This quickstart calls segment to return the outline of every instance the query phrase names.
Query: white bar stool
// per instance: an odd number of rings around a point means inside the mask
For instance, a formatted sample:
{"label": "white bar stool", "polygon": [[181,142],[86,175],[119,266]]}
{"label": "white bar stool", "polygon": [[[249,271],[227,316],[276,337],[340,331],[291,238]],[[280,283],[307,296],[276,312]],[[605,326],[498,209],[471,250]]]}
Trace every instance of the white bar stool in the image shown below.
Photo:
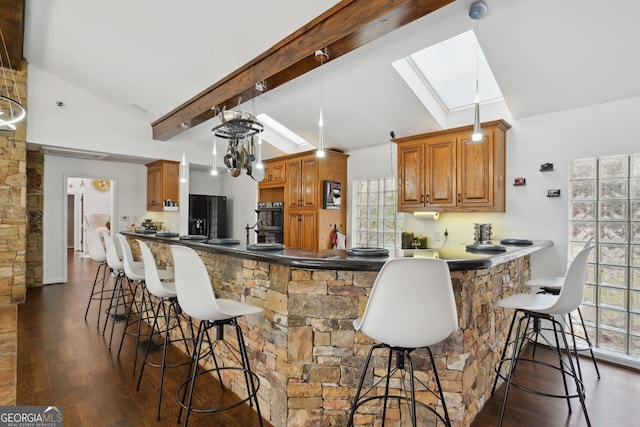
{"label": "white bar stool", "polygon": [[[582,327],[582,331],[583,335],[577,335],[574,330],[573,323],[570,315],[567,316],[567,322],[570,328],[570,332],[575,338],[576,345],[573,351],[577,353],[579,351],[590,351],[590,356],[592,361],[598,378],[600,378],[600,374],[596,359],[593,350],[593,346],[588,334],[582,313],[579,306],[577,310],[579,320]],[[566,279],[566,276],[558,276],[554,277],[542,277],[531,279],[523,285],[530,287],[538,288],[540,293],[555,295],[559,295]],[[577,356],[576,363],[580,379],[582,379],[582,374],[580,360]],[[591,238],[584,244],[583,249],[592,245],[595,239]]]}
{"label": "white bar stool", "polygon": [[115,323],[126,320],[126,313],[128,305],[128,300],[132,295],[132,291],[131,287],[125,288],[125,275],[123,262],[118,255],[118,251],[114,240],[109,233],[103,232],[103,238],[105,246],[107,261],[112,276],[115,280],[112,293],[108,307],[106,311],[106,316],[102,332],[103,336],[105,335],[108,321],[111,320],[111,328],[108,348],[111,349],[114,331],[115,327]]}
{"label": "white bar stool", "polygon": [[95,261],[99,263],[97,268],[96,273],[87,305],[85,313],[84,320],[86,321],[91,304],[94,300],[98,301],[98,311],[96,327],[99,328],[103,302],[105,298],[105,294],[110,294],[113,290],[105,288],[109,272],[109,267],[106,258],[106,252],[104,246],[97,233],[88,229],[85,233],[90,257]]}
{"label": "white bar stool", "polygon": [[[126,334],[135,337],[135,341],[133,361],[132,376],[135,376],[137,365],[137,358],[140,341],[140,337],[142,336],[151,338],[152,333],[141,333],[142,322],[148,320],[152,319],[153,308],[151,304],[145,281],[145,272],[143,262],[135,262],[133,256],[129,243],[124,235],[118,233],[115,236],[122,251],[122,261],[126,279],[128,280],[129,286],[132,290],[132,296],[126,314],[126,322],[122,330],[122,334],[118,351],[117,356],[119,360],[125,338]],[[134,307],[137,315],[135,319],[131,320]],[[172,273],[165,272],[167,277],[172,277]],[[134,331],[129,330],[134,324],[136,327]]]}
{"label": "white bar stool", "polygon": [[[385,423],[388,399],[396,399],[399,403],[407,402],[412,426],[418,427],[417,405],[426,409],[447,426],[451,426],[443,392],[432,353],[429,347],[442,341],[458,330],[458,317],[449,268],[446,262],[438,259],[420,258],[399,258],[388,261],[381,269],[374,284],[362,318],[353,322],[356,331],[360,331],[380,343],[372,346],[366,359],[347,425],[353,427],[355,414],[360,406],[370,401],[379,399],[383,399],[382,427]],[[387,371],[386,376],[377,381],[363,394],[362,390],[374,350],[381,348],[388,349]],[[414,376],[414,366],[411,354],[415,349],[427,349],[434,375],[435,385],[430,387]],[[421,390],[431,391],[442,406],[440,410],[416,400],[415,394],[416,382],[420,384]],[[404,394],[390,392],[389,388],[391,377],[400,372]],[[405,379],[408,373],[409,379],[409,396],[405,387]],[[376,389],[384,380],[384,395]],[[395,365],[392,369],[392,359],[395,354]],[[424,425],[425,421],[420,419],[420,425]]]}
{"label": "white bar stool", "polygon": [[[160,377],[158,394],[156,418],[160,419],[164,375],[166,368],[172,368],[187,365],[190,361],[167,363],[167,347],[174,342],[184,342],[188,357],[190,356],[189,343],[194,341],[193,326],[190,318],[187,318],[191,331],[191,337],[187,338],[182,327],[181,318],[181,309],[177,301],[177,294],[175,290],[175,283],[171,281],[163,281],[160,272],[165,270],[158,270],[154,256],[149,247],[140,240],[136,240],[140,247],[144,265],[144,274],[147,291],[157,300],[156,305],[153,311],[153,320],[151,328],[151,332],[144,355],[144,359],[137,382],[136,390],[139,390],[146,365],[160,368]],[[158,363],[152,359],[152,354],[161,347],[162,351],[161,361]],[[153,336],[155,332],[164,337],[162,344],[153,345]],[[171,332],[177,328],[180,333],[180,338],[171,339]],[[160,324],[158,320],[161,311],[164,322]]]}
{"label": "white bar stool", "polygon": [[[576,310],[582,300],[588,258],[593,246],[589,246],[580,251],[569,266],[563,286],[558,295],[524,293],[512,295],[498,301],[496,307],[515,309],[501,358],[495,365],[496,377],[493,385],[492,394],[496,391],[498,377],[506,381],[499,426],[502,425],[510,388],[514,386],[522,390],[549,397],[566,399],[570,414],[571,412],[570,398],[579,398],[587,426],[591,426],[584,398],[584,386],[574,365],[571,350],[563,324],[557,317],[563,317]],[[549,391],[537,390],[512,382],[517,365],[524,362],[531,363],[561,371],[565,394],[561,395]],[[522,354],[526,342],[537,342],[538,337],[546,340],[549,348],[555,353],[558,359],[558,366],[533,358],[526,357]],[[552,329],[546,328],[556,342],[550,342],[542,332],[541,320],[545,320],[552,325]],[[513,327],[519,315],[518,326],[512,340]],[[575,390],[569,390],[568,379],[575,383]],[[508,346],[512,348],[510,357],[506,357]],[[567,355],[566,361],[562,357],[563,348]],[[502,369],[506,362],[507,368],[506,374]],[[575,349],[575,336],[571,335]]]}
{"label": "white bar stool", "polygon": [[[175,283],[178,301],[184,312],[193,318],[200,320],[193,354],[191,359],[190,372],[176,394],[180,407],[178,422],[182,415],[182,409],[186,410],[184,425],[186,427],[191,412],[205,413],[222,411],[234,408],[248,402],[250,406],[255,406],[260,426],[263,425],[258,399],[259,378],[252,372],[241,328],[237,322],[237,318],[246,315],[262,313],[264,309],[233,300],[216,298],[212,286],[207,270],[201,258],[193,249],[183,246],[172,245],[170,249],[174,260]],[[216,371],[222,392],[225,390],[220,372],[224,370],[240,370],[243,374],[247,391],[247,397],[224,407],[212,408],[192,408],[192,397],[198,377]],[[219,366],[215,356],[215,348],[219,345],[224,345],[230,354],[235,353],[239,366]],[[224,328],[225,324],[235,328],[239,348],[234,348],[224,337]],[[215,368],[207,370],[199,369],[199,360],[208,356],[212,356]],[[216,339],[212,342],[208,332],[211,328],[216,328]],[[205,339],[210,347],[202,353],[202,345]]]}

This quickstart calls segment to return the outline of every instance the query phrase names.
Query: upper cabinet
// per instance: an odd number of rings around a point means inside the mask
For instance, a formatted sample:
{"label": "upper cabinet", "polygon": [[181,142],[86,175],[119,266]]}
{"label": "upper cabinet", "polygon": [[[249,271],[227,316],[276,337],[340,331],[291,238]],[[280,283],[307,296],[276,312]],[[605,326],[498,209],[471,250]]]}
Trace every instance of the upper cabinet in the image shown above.
{"label": "upper cabinet", "polygon": [[506,131],[511,127],[507,122],[501,120],[482,124],[483,139],[478,142],[471,141],[472,125],[459,128],[399,138],[393,140],[398,146],[398,210],[406,212],[425,211],[454,212],[505,212],[505,165]]}
{"label": "upper cabinet", "polygon": [[175,161],[160,160],[147,164],[147,210],[152,211],[160,211],[164,210],[164,201],[168,199],[174,202],[179,202],[179,162]]}
{"label": "upper cabinet", "polygon": [[303,157],[290,159],[287,163],[287,204],[290,209],[295,209],[306,208],[313,209],[317,208],[318,192],[318,160],[314,153]]}
{"label": "upper cabinet", "polygon": [[284,184],[285,180],[285,161],[274,160],[276,161],[265,161],[264,163],[265,175],[264,179],[259,183],[260,187],[276,186],[280,186]]}

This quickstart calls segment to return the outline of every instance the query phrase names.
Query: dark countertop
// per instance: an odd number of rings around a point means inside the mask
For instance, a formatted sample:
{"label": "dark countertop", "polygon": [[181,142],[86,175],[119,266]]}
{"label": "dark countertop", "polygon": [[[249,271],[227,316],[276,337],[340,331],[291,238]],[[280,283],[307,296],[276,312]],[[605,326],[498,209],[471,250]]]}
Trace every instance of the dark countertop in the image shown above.
{"label": "dark countertop", "polygon": [[469,270],[489,268],[552,246],[552,241],[548,240],[534,241],[532,245],[528,246],[504,245],[507,251],[501,252],[469,252],[464,245],[459,245],[414,251],[400,250],[395,254],[391,252],[388,257],[372,256],[352,256],[347,254],[345,250],[324,249],[318,250],[311,250],[288,248],[275,251],[262,251],[248,250],[243,243],[232,245],[207,244],[204,240],[182,240],[177,237],[158,237],[153,234],[141,234],[123,230],[122,234],[130,237],[161,242],[168,244],[180,244],[202,251],[225,254],[241,258],[301,268],[331,270],[378,271],[386,261],[392,258],[407,256],[432,257],[439,258],[447,261],[451,271]]}

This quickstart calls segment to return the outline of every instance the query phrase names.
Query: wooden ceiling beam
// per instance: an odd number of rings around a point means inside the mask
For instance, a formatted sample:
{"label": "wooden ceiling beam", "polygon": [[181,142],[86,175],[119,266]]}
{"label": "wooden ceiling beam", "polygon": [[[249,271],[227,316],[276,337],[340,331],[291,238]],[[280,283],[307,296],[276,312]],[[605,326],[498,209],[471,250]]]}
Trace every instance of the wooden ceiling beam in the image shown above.
{"label": "wooden ceiling beam", "polygon": [[9,62],[14,70],[20,70],[22,65],[23,51],[24,27],[24,16],[25,0],[0,0],[0,28],[9,55],[9,59],[5,53],[4,46],[0,45],[0,56],[5,67],[9,69]]}
{"label": "wooden ceiling beam", "polygon": [[192,128],[216,116],[213,107],[231,109],[241,102],[245,102],[260,94],[255,88],[256,83],[262,81],[267,82],[267,90],[271,90],[319,66],[314,57],[315,50],[327,47],[330,55],[329,62],[375,39],[407,24],[450,3],[455,0],[344,0],[339,3],[246,64],[157,120],[152,123],[153,139],[158,140],[167,140],[182,132],[181,124],[185,123]]}

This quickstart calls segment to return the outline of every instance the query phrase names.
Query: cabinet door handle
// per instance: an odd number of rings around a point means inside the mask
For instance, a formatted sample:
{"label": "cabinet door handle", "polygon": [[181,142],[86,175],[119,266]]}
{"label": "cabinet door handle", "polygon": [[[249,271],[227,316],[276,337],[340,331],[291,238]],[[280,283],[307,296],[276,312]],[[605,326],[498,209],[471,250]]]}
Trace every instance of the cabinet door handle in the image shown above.
{"label": "cabinet door handle", "polygon": [[457,202],[460,203],[461,201],[461,195],[462,194],[458,193],[457,198]]}
{"label": "cabinet door handle", "polygon": [[431,202],[429,200],[429,196],[427,193],[426,196],[426,203],[427,205]]}
{"label": "cabinet door handle", "polygon": [[424,195],[421,195],[420,200],[420,204],[424,204]]}

